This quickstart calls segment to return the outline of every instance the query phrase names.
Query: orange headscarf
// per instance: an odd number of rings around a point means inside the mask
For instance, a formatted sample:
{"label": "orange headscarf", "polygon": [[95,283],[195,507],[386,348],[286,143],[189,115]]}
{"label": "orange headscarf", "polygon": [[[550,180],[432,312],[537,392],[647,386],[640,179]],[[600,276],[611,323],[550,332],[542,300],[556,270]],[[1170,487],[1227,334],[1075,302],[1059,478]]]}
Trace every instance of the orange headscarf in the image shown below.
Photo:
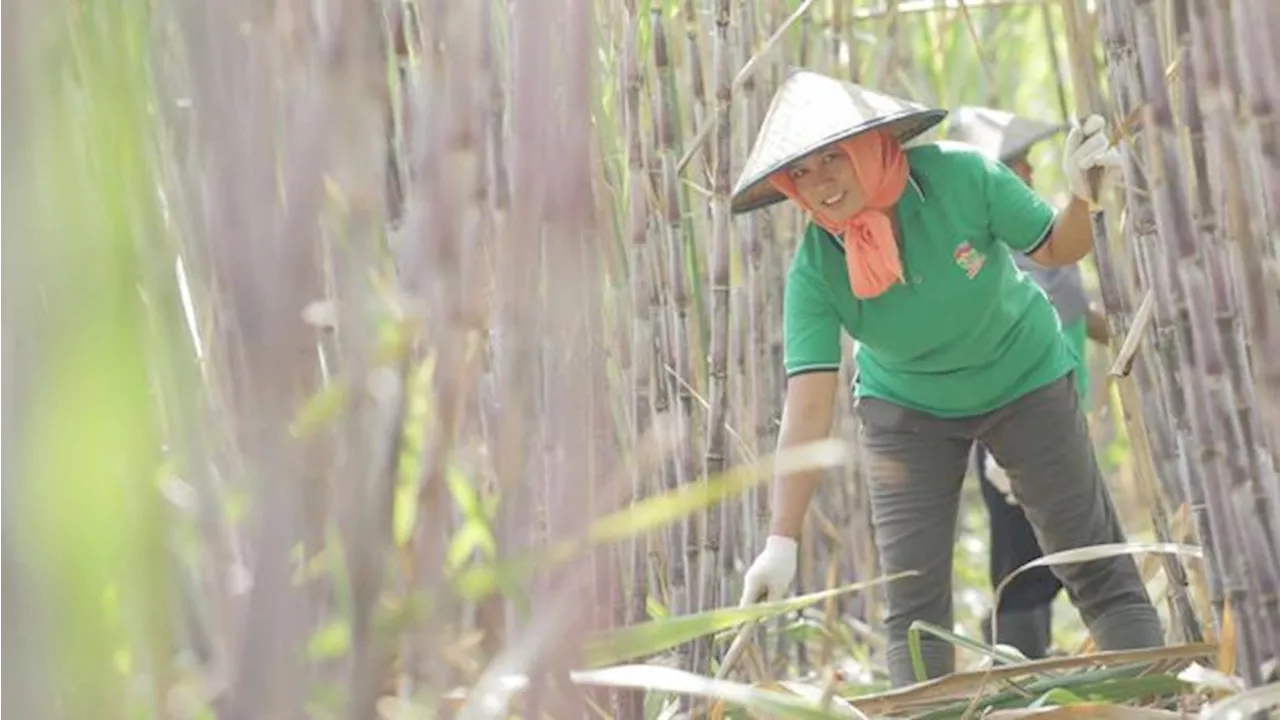
{"label": "orange headscarf", "polygon": [[855,136],[836,144],[850,159],[865,199],[865,208],[841,223],[835,223],[800,198],[796,191],[794,182],[786,171],[779,171],[768,177],[771,185],[795,202],[828,231],[843,238],[848,272],[853,294],[860,298],[873,298],[882,294],[904,276],[890,217],[883,211],[894,206],[905,189],[908,176],[908,166],[904,152],[896,139],[887,132],[881,130]]}

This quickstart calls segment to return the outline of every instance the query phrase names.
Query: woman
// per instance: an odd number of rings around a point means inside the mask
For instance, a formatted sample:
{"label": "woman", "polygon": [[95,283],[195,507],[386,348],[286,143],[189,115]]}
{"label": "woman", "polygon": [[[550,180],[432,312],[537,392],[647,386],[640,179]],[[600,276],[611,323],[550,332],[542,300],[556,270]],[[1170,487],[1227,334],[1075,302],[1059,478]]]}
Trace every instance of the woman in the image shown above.
{"label": "woman", "polygon": [[[1033,187],[1033,171],[1027,155],[1036,144],[1055,135],[1065,127],[983,107],[960,107],[948,114],[947,138],[972,144],[988,157],[1002,163],[1028,185]],[[993,589],[1020,566],[1044,555],[1024,513],[1011,494],[1007,476],[980,444],[975,445],[975,464],[983,498],[990,520],[990,578]],[[1105,346],[1110,341],[1106,318],[1090,307],[1079,266],[1043,267],[1021,253],[1014,253],[1015,264],[1032,278],[1045,292],[1057,312],[1064,335],[1076,358],[1074,369],[1077,393],[1084,405],[1088,395],[1088,365],[1086,361],[1086,337]],[[1044,658],[1051,643],[1052,603],[1063,585],[1049,568],[1039,567],[1019,574],[1002,593],[996,642],[1013,646],[1029,659]],[[990,643],[991,622],[989,617],[982,622],[984,637]]]}
{"label": "woman", "polygon": [[[1092,117],[1068,136],[1064,165],[1076,197],[1058,214],[1006,168],[967,145],[935,142],[904,150],[902,144],[939,122],[945,114],[809,72],[794,72],[776,93],[733,195],[733,210],[741,213],[789,198],[812,217],[787,274],[784,303],[785,365],[788,380],[778,447],[807,444],[831,432],[842,328],[857,341],[859,439],[867,464],[876,545],[885,574],[914,570],[920,573],[887,586],[888,665],[895,687],[915,681],[907,643],[908,627],[916,620],[952,627],[951,567],[960,489],[973,442],[983,443],[1008,473],[1013,489],[1046,552],[1125,539],[1097,466],[1073,384],[1074,359],[1050,302],[1025,274],[1016,271],[1011,252],[1022,252],[1046,267],[1073,264],[1089,252],[1091,241],[1084,171],[1104,161],[1109,148],[1101,117]],[[1163,645],[1162,628],[1131,557],[1054,567],[1099,647],[1105,650]],[[770,537],[744,578],[743,603],[780,598],[794,579],[798,534],[821,471],[775,477]],[[921,649],[928,678],[950,673],[955,663],[951,645],[925,634]]]}

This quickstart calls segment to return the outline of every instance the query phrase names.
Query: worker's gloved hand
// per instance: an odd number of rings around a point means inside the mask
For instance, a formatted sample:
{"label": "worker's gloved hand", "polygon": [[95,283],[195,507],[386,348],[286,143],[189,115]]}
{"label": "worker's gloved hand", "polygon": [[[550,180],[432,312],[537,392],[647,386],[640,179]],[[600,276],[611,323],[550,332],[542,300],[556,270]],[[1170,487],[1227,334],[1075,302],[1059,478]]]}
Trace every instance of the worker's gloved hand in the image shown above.
{"label": "worker's gloved hand", "polygon": [[985,456],[984,473],[988,481],[1005,496],[1007,502],[1012,505],[1016,505],[1017,501],[1012,492],[1010,480],[1007,473],[995,460],[993,455],[988,452]]}
{"label": "worker's gloved hand", "polygon": [[1121,157],[1119,151],[1111,145],[1106,130],[1106,121],[1100,114],[1089,115],[1082,124],[1073,125],[1066,138],[1063,157],[1063,173],[1073,194],[1088,202],[1092,200],[1089,190],[1087,172],[1094,167],[1117,168],[1121,166]]}
{"label": "worker's gloved hand", "polygon": [[772,535],[767,538],[765,546],[745,574],[744,579],[744,589],[740,604],[743,607],[762,601],[775,601],[783,598],[794,578],[796,570],[798,545],[795,539],[778,535]]}

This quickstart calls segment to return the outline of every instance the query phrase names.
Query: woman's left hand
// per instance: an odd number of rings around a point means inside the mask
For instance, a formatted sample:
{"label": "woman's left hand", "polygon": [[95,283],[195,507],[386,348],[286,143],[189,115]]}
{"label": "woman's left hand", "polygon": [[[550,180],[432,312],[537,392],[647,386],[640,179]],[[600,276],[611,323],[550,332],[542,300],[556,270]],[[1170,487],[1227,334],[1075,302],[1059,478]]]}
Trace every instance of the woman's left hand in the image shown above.
{"label": "woman's left hand", "polygon": [[1092,114],[1082,124],[1073,126],[1067,135],[1063,158],[1063,171],[1073,194],[1088,202],[1092,202],[1087,175],[1088,171],[1094,167],[1117,168],[1121,166],[1121,158],[1118,150],[1112,146],[1106,130],[1106,120],[1100,115]]}

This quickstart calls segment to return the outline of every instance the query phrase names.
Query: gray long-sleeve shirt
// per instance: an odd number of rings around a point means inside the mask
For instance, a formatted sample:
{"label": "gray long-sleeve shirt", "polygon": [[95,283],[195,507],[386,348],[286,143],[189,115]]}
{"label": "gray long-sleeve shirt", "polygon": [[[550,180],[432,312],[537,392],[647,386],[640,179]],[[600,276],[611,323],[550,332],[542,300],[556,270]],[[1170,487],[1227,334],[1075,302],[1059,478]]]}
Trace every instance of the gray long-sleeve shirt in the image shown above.
{"label": "gray long-sleeve shirt", "polygon": [[1089,300],[1084,288],[1081,271],[1077,265],[1049,268],[1040,265],[1021,253],[1013,253],[1016,264],[1030,275],[1045,291],[1058,313],[1064,327],[1080,319],[1088,308]]}

